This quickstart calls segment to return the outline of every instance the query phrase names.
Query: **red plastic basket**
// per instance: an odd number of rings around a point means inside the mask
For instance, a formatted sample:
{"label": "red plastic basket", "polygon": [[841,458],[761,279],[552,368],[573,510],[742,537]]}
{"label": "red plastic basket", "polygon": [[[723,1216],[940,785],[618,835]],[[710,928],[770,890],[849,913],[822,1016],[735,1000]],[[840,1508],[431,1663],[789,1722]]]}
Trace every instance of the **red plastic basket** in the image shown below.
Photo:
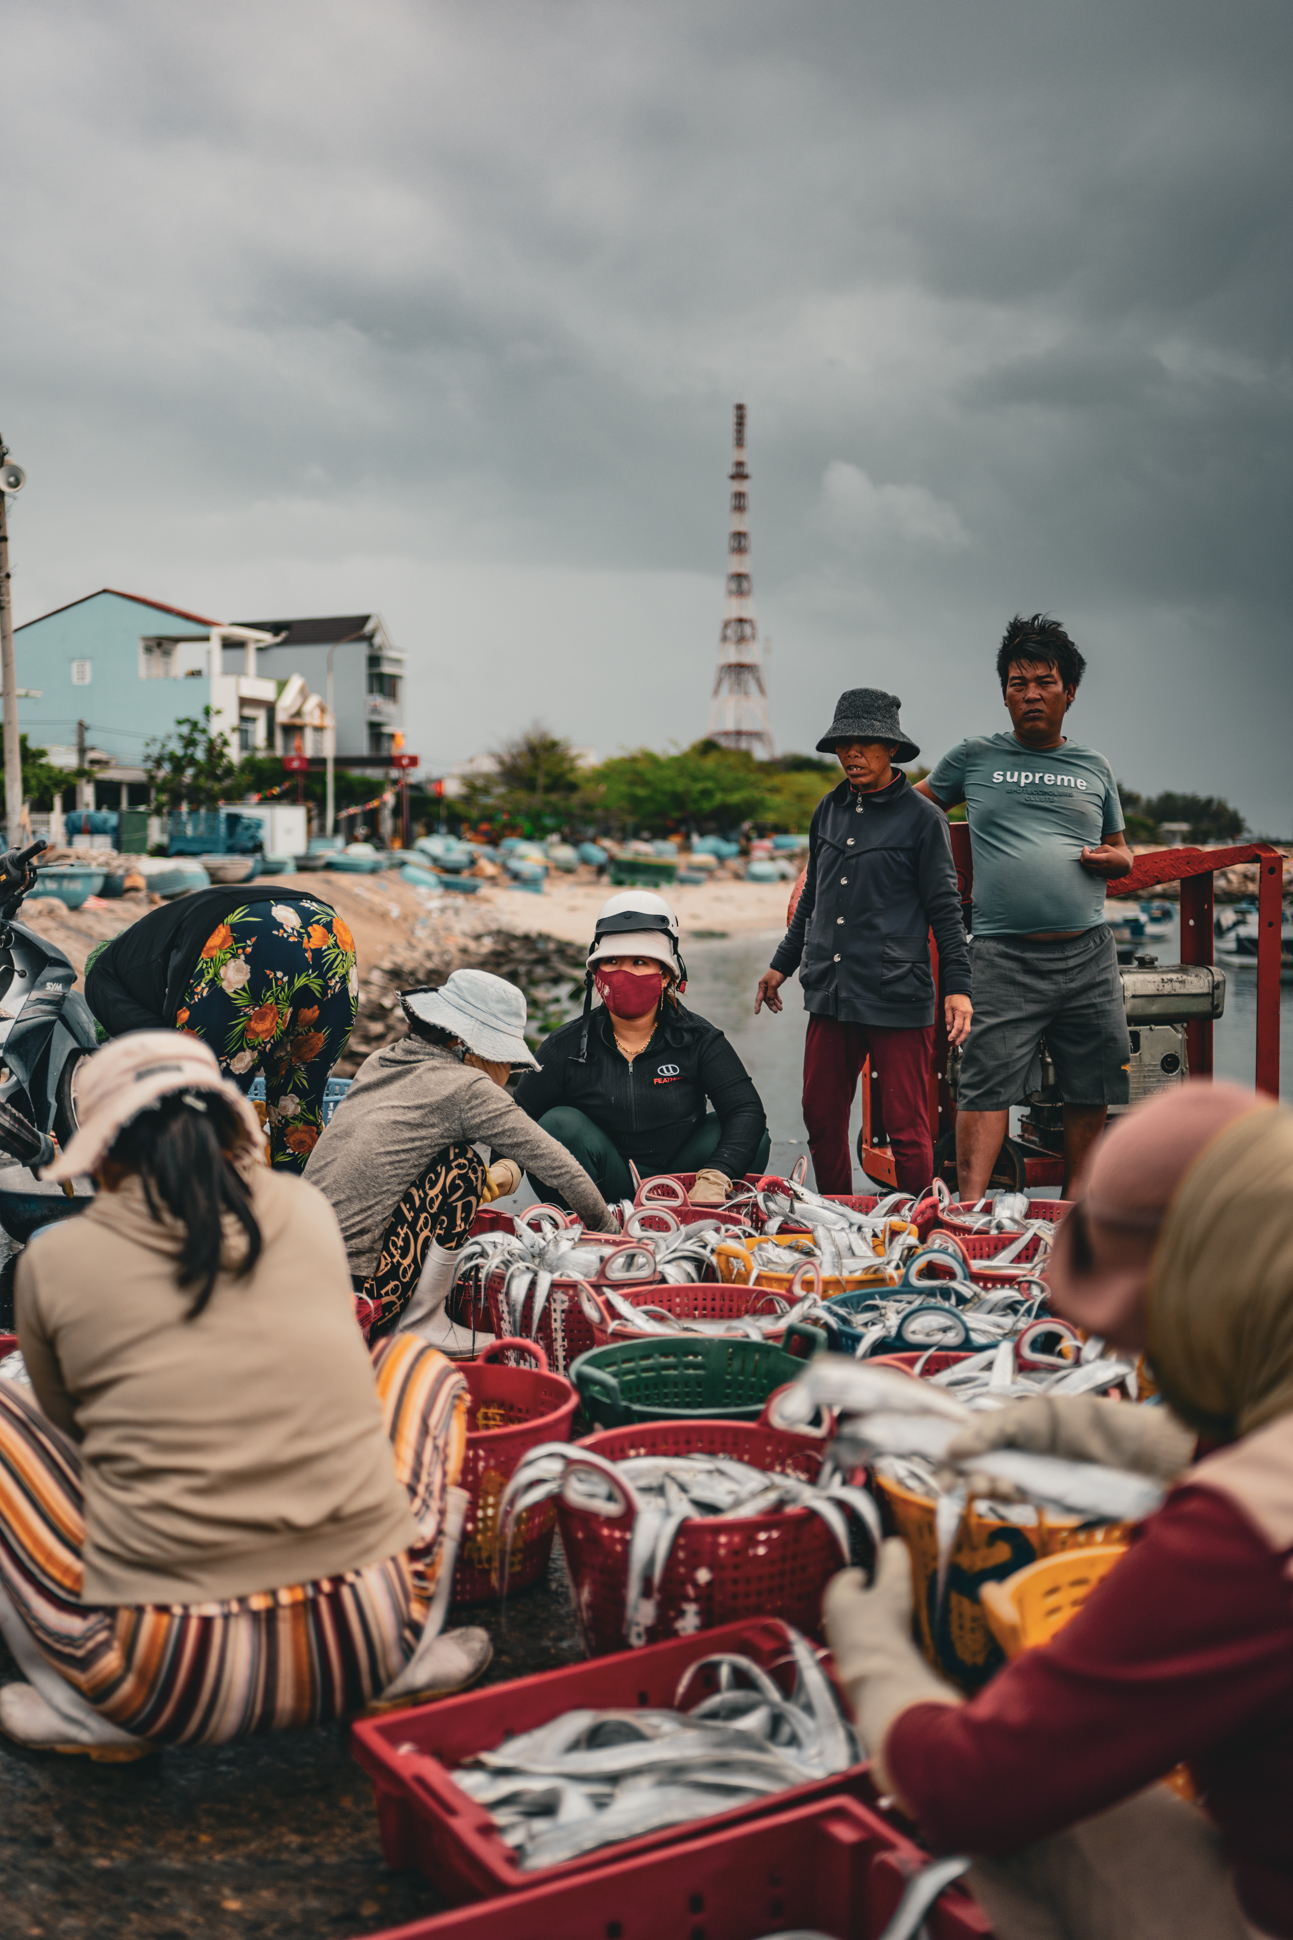
{"label": "red plastic basket", "polygon": [[[838,1544],[820,1516],[804,1507],[751,1518],[696,1517],[681,1525],[659,1584],[650,1587],[656,1607],[654,1621],[644,1627],[644,1642],[650,1643],[774,1612],[804,1633],[819,1634],[821,1595],[829,1579],[845,1565]],[[684,1457],[696,1453],[724,1455],[773,1472],[814,1480],[822,1464],[824,1441],[766,1427],[719,1420],[682,1419],[605,1431],[578,1443],[614,1461],[640,1455]],[[628,1556],[633,1517],[611,1517],[570,1506],[563,1498],[558,1505],[558,1517],[583,1640],[591,1657],[624,1649]]]}
{"label": "red plastic basket", "polygon": [[[936,1218],[935,1225],[962,1238],[1001,1238],[1007,1242],[1013,1235],[983,1235],[971,1232],[959,1216],[970,1209],[957,1202],[953,1202]],[[1073,1202],[1060,1200],[1031,1199],[1029,1217],[1057,1221],[1065,1215]]]}
{"label": "red plastic basket", "polygon": [[[632,1306],[658,1308],[681,1320],[727,1320],[742,1317],[749,1313],[773,1314],[776,1295],[770,1288],[717,1281],[681,1284],[662,1283],[616,1289]],[[600,1322],[592,1324],[595,1346],[601,1347],[616,1341],[647,1337],[647,1329],[640,1334],[629,1329],[628,1323],[621,1320],[616,1330]],[[764,1336],[770,1343],[780,1343],[785,1328],[779,1328]]]}
{"label": "red plastic basket", "polygon": [[16,1333],[0,1333],[0,1358],[4,1358],[18,1349],[19,1343]]}
{"label": "red plastic basket", "polygon": [[[350,1748],[374,1782],[383,1854],[392,1869],[418,1868],[452,1904],[535,1886],[537,1876],[523,1871],[485,1808],[454,1784],[449,1771],[477,1753],[498,1747],[506,1736],[534,1729],[575,1708],[673,1707],[679,1679],[692,1663],[721,1652],[745,1654],[776,1678],[788,1694],[794,1682],[785,1624],[762,1616],[635,1651],[623,1652],[353,1723]],[[838,1774],[740,1806],[690,1825],[667,1827],[615,1846],[615,1864],[681,1844],[694,1834],[712,1833],[849,1791],[872,1799],[865,1764]],[[606,1867],[607,1848],[544,1870],[543,1884],[565,1880]],[[695,1702],[719,1688],[713,1669],[698,1673],[692,1684]]]}
{"label": "red plastic basket", "polygon": [[[547,1371],[546,1357],[535,1342],[501,1339],[476,1361],[458,1364],[469,1388],[468,1434],[460,1484],[471,1496],[454,1572],[452,1601],[460,1604],[501,1596],[504,1577],[501,1557],[495,1583],[498,1498],[524,1454],[539,1443],[567,1440],[579,1399],[568,1381]],[[508,1591],[525,1588],[547,1572],[556,1526],[556,1506],[551,1500],[525,1512],[513,1534],[505,1580]],[[506,1353],[525,1353],[536,1361],[536,1368],[494,1365],[493,1359]]]}
{"label": "red plastic basket", "polygon": [[[869,1804],[842,1795],[723,1830],[706,1829],[666,1851],[617,1860],[581,1877],[535,1885],[524,1891],[442,1914],[373,1936],[373,1940],[606,1940],[607,1934],[640,1940],[755,1940],[776,1930],[811,1929],[857,1940],[880,1940],[910,1877],[929,1857]],[[957,1884],[940,1895],[923,1928],[932,1940],[990,1940],[990,1924],[980,1907]]]}

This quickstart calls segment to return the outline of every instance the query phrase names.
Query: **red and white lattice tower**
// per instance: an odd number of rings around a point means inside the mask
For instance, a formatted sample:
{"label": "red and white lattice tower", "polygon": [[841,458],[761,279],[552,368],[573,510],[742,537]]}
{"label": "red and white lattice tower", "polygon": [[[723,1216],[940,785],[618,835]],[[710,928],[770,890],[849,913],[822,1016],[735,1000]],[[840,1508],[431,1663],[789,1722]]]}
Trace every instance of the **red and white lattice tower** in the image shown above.
{"label": "red and white lattice tower", "polygon": [[738,402],[734,414],[734,453],[730,479],[732,483],[725,610],[708,729],[708,737],[727,747],[747,749],[761,759],[774,755],[763,655],[754,610],[750,564],[748,469],[745,461],[746,407]]}

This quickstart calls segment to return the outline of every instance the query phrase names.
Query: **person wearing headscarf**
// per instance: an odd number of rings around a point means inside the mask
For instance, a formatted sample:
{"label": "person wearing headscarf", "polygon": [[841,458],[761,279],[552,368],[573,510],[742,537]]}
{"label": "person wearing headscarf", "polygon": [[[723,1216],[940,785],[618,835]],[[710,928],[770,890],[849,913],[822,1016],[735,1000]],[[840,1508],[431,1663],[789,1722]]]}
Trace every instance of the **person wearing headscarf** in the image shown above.
{"label": "person wearing headscarf", "polygon": [[[610,897],[599,913],[587,958],[584,1014],[551,1034],[539,1048],[538,1068],[521,1077],[516,1102],[575,1157],[610,1201],[634,1197],[631,1166],[644,1178],[665,1173],[695,1174],[689,1197],[693,1207],[721,1206],[745,1173],[766,1171],[771,1146],[762,1101],[739,1056],[721,1030],[680,1003],[687,981],[677,917],[667,900],[637,888]],[[561,1182],[538,1166],[530,1168],[531,1181],[544,1196],[560,1200]]]}
{"label": "person wearing headscarf", "polygon": [[[525,1040],[526,1000],[517,986],[489,972],[468,968],[455,971],[440,988],[409,989],[399,995],[410,1033],[368,1057],[311,1154],[305,1176],[329,1199],[341,1227],[356,1292],[376,1310],[370,1338],[412,1329],[449,1357],[471,1358],[491,1339],[456,1324],[445,1310],[461,1251],[479,1207],[520,1187],[523,1167],[541,1168],[592,1230],[617,1230],[600,1190],[568,1150],[532,1121],[506,1090],[515,1071],[534,1069],[536,1061]],[[487,1167],[476,1146],[489,1148],[493,1162]]]}
{"label": "person wearing headscarf", "polygon": [[79,1216],[45,1227],[19,1257],[16,1279],[16,1325],[28,1382],[0,1378],[0,1628],[23,1676],[0,1687],[0,1729],[27,1747],[122,1761],[162,1744],[219,1743],[461,1688],[489,1664],[491,1643],[481,1628],[441,1632],[468,1497],[457,1485],[466,1447],[467,1395],[462,1375],[414,1334],[383,1341],[370,1353],[357,1326],[345,1251],[327,1201],[306,1182],[265,1165],[259,1120],[205,1046],[174,1032],[138,1032],[92,1054],[80,1077],[80,1128],[44,1176],[56,1182],[90,1174],[98,1190]]}
{"label": "person wearing headscarf", "polygon": [[[1146,1354],[1166,1407],[1088,1397],[1034,1397],[975,1418],[948,1449],[962,1464],[991,1447],[1010,1446],[1149,1473],[1170,1488],[1162,1507],[1134,1530],[1129,1551],[1050,1644],[1023,1652],[969,1702],[930,1671],[910,1640],[912,1581],[905,1544],[886,1542],[871,1590],[855,1570],[834,1578],[824,1602],[827,1634],[880,1783],[904,1804],[935,1849],[974,1855],[970,1883],[1004,1940],[1229,1940],[1293,1934],[1293,1111],[1232,1084],[1195,1082],[1159,1096],[1125,1116],[1095,1150],[1079,1199],[1061,1227],[1048,1274],[1053,1310],[1123,1351]],[[1155,1780],[1184,1760],[1203,1798],[1188,1806]]]}

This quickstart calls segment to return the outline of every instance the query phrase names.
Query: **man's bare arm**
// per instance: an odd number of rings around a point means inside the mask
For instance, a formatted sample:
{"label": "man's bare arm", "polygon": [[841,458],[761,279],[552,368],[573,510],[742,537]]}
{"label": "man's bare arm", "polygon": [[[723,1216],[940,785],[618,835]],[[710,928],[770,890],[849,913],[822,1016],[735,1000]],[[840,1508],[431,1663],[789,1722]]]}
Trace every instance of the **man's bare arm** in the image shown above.
{"label": "man's bare arm", "polygon": [[1083,848],[1079,859],[1082,865],[1091,872],[1108,880],[1121,878],[1131,872],[1135,859],[1126,841],[1125,832],[1120,831],[1105,838],[1099,846]]}
{"label": "man's bare arm", "polygon": [[944,801],[934,794],[926,779],[913,784],[914,792],[918,793],[930,800],[945,813],[960,804]]}

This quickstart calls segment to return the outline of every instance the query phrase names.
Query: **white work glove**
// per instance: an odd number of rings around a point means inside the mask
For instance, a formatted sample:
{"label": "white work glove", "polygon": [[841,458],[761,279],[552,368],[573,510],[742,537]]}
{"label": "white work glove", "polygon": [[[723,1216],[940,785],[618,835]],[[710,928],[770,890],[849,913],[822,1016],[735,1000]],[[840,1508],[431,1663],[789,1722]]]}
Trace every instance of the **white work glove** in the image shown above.
{"label": "white work glove", "polygon": [[487,1171],[481,1203],[488,1204],[497,1198],[509,1196],[518,1190],[522,1179],[522,1169],[516,1162],[506,1159],[500,1159],[491,1164]]}
{"label": "white work glove", "polygon": [[732,1181],[724,1174],[715,1168],[704,1168],[697,1173],[694,1185],[689,1195],[689,1201],[692,1207],[711,1207],[723,1205],[732,1189]]}
{"label": "white work glove", "polygon": [[[1196,1436],[1162,1405],[1144,1406],[1092,1396],[1036,1396],[1011,1402],[999,1410],[980,1412],[948,1443],[947,1458],[962,1465],[990,1449],[1013,1448],[1132,1471],[1170,1484],[1194,1461]],[[1002,1484],[988,1481],[982,1493],[1002,1497]]]}
{"label": "white work glove", "polygon": [[853,1713],[864,1753],[872,1759],[882,1791],[890,1787],[881,1762],[885,1735],[899,1714],[916,1704],[927,1702],[959,1704],[962,1696],[932,1671],[912,1640],[913,1593],[911,1559],[904,1540],[888,1538],[879,1549],[873,1587],[867,1589],[863,1572],[855,1568],[838,1573],[828,1585],[823,1599],[824,1626],[838,1677]]}

